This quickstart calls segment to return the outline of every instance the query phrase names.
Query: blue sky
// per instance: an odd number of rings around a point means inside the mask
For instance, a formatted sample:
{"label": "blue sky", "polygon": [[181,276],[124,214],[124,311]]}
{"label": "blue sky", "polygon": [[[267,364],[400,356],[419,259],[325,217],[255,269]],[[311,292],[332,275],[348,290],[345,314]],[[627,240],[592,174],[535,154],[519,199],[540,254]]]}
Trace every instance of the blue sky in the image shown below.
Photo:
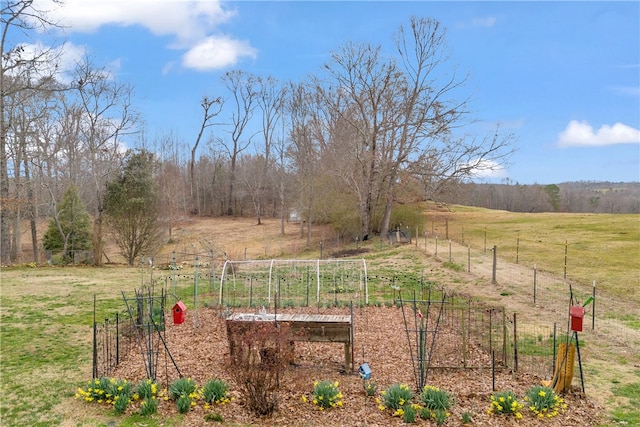
{"label": "blue sky", "polygon": [[[635,1],[613,2],[534,2],[324,1],[239,1],[233,2],[170,0],[66,0],[63,8],[55,8],[46,0],[35,0],[67,27],[57,40],[64,40],[68,59],[86,53],[98,64],[106,64],[118,80],[134,85],[134,104],[145,120],[147,137],[171,133],[189,145],[195,140],[199,129],[202,97],[226,95],[219,78],[228,70],[238,69],[283,80],[301,80],[320,69],[334,51],[347,41],[374,43],[390,50],[393,34],[401,24],[407,24],[411,15],[435,18],[446,28],[449,59],[446,72],[456,68],[459,75],[469,74],[462,94],[470,96],[476,122],[465,131],[480,138],[491,133],[499,122],[503,131],[515,134],[518,149],[508,166],[493,181],[509,180],[523,184],[544,184],[571,181],[640,181],[640,3]],[[42,43],[51,43],[43,33]],[[220,128],[217,136],[225,136]]]}

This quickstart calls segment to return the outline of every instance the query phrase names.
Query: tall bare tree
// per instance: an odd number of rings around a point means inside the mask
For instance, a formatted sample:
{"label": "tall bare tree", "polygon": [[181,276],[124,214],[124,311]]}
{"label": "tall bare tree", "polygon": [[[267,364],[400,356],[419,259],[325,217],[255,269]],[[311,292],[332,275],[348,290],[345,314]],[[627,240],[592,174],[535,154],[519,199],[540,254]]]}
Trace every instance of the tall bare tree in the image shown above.
{"label": "tall bare tree", "polygon": [[199,211],[200,204],[197,200],[198,191],[195,187],[195,176],[194,172],[197,149],[200,143],[205,130],[210,127],[216,124],[211,121],[214,118],[222,111],[224,100],[220,97],[213,99],[204,96],[201,102],[201,106],[203,110],[203,116],[200,129],[195,142],[191,150],[191,156],[189,165],[190,187],[190,192],[193,206],[195,207],[191,210]]}
{"label": "tall bare tree", "polygon": [[222,142],[229,156],[230,163],[226,213],[228,215],[234,215],[234,209],[233,204],[234,196],[234,187],[236,179],[236,165],[239,155],[251,145],[251,136],[247,138],[244,134],[256,108],[256,99],[257,95],[256,84],[256,78],[251,74],[239,70],[235,70],[226,73],[223,77],[223,82],[231,94],[232,102],[231,122],[229,131],[231,140],[229,143]]}
{"label": "tall bare tree", "polygon": [[[28,50],[25,43],[18,38],[29,37],[37,31],[44,31],[57,25],[47,17],[47,11],[39,9],[32,0],[8,0],[2,2],[1,10],[0,63],[0,202],[0,264],[10,263],[15,258],[18,248],[11,244],[12,236],[16,236],[20,230],[12,229],[10,222],[16,223],[17,212],[11,208],[17,206],[10,193],[9,167],[11,151],[7,148],[15,134],[11,118],[6,109],[7,98],[24,91],[37,91],[41,88],[50,84],[54,70],[47,66],[54,58],[54,49],[42,48],[34,50]],[[53,0],[55,5],[60,4],[58,0]]]}
{"label": "tall bare tree", "polygon": [[[325,65],[326,77],[322,80],[318,79],[326,108],[339,116],[343,137],[335,139],[333,143],[350,144],[354,157],[353,174],[349,175],[352,190],[359,200],[361,229],[361,237],[366,238],[374,229],[385,235],[388,229],[391,211],[401,177],[413,175],[423,181],[429,197],[447,185],[460,182],[473,176],[478,170],[499,167],[511,155],[513,139],[511,135],[501,135],[499,131],[484,138],[469,138],[462,134],[460,128],[471,123],[468,111],[468,99],[456,100],[466,79],[458,77],[455,69],[447,62],[444,30],[436,20],[412,17],[407,27],[402,26],[395,37],[397,52],[395,56],[384,56],[379,46],[349,43],[332,55],[331,61]],[[382,214],[379,223],[374,224],[374,218],[380,210]]]}
{"label": "tall bare tree", "polygon": [[262,145],[258,152],[262,154],[264,161],[260,163],[259,175],[259,181],[261,185],[256,186],[255,191],[252,192],[253,205],[256,212],[258,225],[260,226],[264,208],[263,205],[263,199],[266,191],[269,178],[268,172],[272,166],[273,147],[277,136],[276,134],[280,129],[278,125],[282,119],[283,113],[285,92],[283,86],[280,85],[275,78],[269,76],[265,78],[258,77],[257,82],[258,87],[256,101],[261,111],[262,125]]}
{"label": "tall bare tree", "polygon": [[94,212],[93,239],[94,263],[101,266],[103,251],[103,201],[105,186],[112,174],[116,172],[123,153],[122,139],[138,131],[137,126],[139,122],[138,113],[131,107],[133,89],[127,84],[118,83],[105,67],[95,67],[88,58],[78,66],[74,77],[78,85],[78,98],[82,113],[81,139],[85,150],[91,172],[91,179],[94,195]]}

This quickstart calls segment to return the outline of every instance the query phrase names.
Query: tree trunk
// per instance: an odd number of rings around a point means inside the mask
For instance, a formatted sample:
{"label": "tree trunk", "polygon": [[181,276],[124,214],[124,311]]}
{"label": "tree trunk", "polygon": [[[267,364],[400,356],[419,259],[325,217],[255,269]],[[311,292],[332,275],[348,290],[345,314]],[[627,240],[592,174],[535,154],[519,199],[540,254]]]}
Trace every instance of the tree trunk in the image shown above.
{"label": "tree trunk", "polygon": [[97,216],[94,221],[93,234],[93,264],[96,266],[100,266],[103,264],[102,261],[103,243],[102,236],[102,209],[103,208],[99,207]]}

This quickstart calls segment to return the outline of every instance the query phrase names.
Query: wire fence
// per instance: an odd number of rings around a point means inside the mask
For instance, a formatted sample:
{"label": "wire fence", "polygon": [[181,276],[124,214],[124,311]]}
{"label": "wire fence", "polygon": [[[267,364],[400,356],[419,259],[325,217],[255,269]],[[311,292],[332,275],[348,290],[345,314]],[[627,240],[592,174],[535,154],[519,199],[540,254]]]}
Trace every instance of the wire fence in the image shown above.
{"label": "wire fence", "polygon": [[[351,270],[335,270],[311,273],[307,265],[300,264],[298,269],[285,268],[273,270],[279,272],[272,278],[276,284],[276,299],[268,300],[264,274],[252,270],[252,264],[243,264],[236,272],[233,285],[224,290],[223,272],[220,260],[201,254],[187,254],[182,256],[174,255],[167,261],[142,262],[140,268],[141,282],[166,295],[165,310],[170,311],[178,301],[183,301],[192,315],[194,327],[198,327],[198,310],[210,306],[219,306],[221,294],[224,307],[260,307],[264,302],[267,307],[282,306],[333,306],[364,305],[362,281],[366,279],[368,288],[368,305],[402,305],[400,293],[412,290],[412,301],[435,301],[439,286],[425,277],[411,274],[383,275]],[[529,300],[532,308],[541,305],[556,315],[542,319],[529,316],[518,317],[501,306],[492,305],[449,292],[441,314],[432,357],[429,361],[433,368],[504,368],[533,374],[546,379],[553,378],[558,344],[568,336],[567,323],[568,302],[566,298],[566,283],[546,274],[520,267],[508,274],[531,283],[529,293],[517,297]],[[124,355],[136,350],[135,334],[121,314],[94,325],[94,377],[111,374]],[[310,286],[312,275],[324,277],[327,284],[317,288]],[[486,270],[487,256],[477,254],[469,258]],[[586,331],[589,326],[600,327],[588,311],[583,319]],[[451,262],[458,261],[465,250],[451,246]],[[476,269],[475,265],[469,264],[468,269]],[[449,256],[448,244],[444,253]]]}

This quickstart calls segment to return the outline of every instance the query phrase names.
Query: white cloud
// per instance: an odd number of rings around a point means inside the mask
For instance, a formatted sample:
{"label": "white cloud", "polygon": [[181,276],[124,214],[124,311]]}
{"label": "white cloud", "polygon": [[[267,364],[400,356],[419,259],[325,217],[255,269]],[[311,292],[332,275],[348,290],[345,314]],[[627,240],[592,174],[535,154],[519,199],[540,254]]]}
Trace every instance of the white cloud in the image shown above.
{"label": "white cloud", "polygon": [[256,50],[250,46],[248,42],[235,40],[224,36],[220,37],[208,37],[200,42],[186,53],[183,57],[183,64],[185,67],[203,71],[222,68],[235,65],[240,57],[246,57],[255,58],[257,54]]}
{"label": "white cloud", "polygon": [[497,17],[478,17],[472,19],[471,24],[472,27],[490,27],[494,26],[497,21]]}
{"label": "white cloud", "polygon": [[507,171],[503,165],[499,164],[494,161],[488,160],[482,160],[475,165],[471,172],[471,178],[474,180],[489,180],[503,178],[507,177]]}
{"label": "white cloud", "polygon": [[[210,36],[220,24],[227,22],[236,15],[236,11],[224,8],[219,0],[66,0],[62,7],[56,6],[52,0],[36,0],[40,9],[47,10],[51,20],[65,26],[67,32],[96,32],[104,25],[129,26],[142,26],[154,35],[173,37],[167,47],[188,51],[182,64],[199,70],[208,70],[234,64],[240,57],[255,57],[255,51],[248,42],[236,40],[229,36],[217,37]],[[203,60],[208,66],[201,66]],[[212,47],[212,39],[217,45]]]}
{"label": "white cloud", "polygon": [[573,120],[568,124],[567,128],[558,135],[558,146],[564,147],[573,146],[603,146],[617,144],[640,143],[640,130],[631,127],[620,123],[616,123],[612,126],[606,125],[601,126],[596,132],[593,128],[587,121],[581,121]]}
{"label": "white cloud", "polygon": [[636,86],[613,86],[609,89],[614,93],[619,95],[628,96],[640,96],[640,87]]}
{"label": "white cloud", "polygon": [[[31,77],[35,79],[47,76],[52,76],[57,80],[64,83],[68,83],[77,64],[82,63],[86,54],[86,50],[84,46],[77,45],[68,42],[64,44],[54,48],[38,43],[24,43],[19,46],[19,56],[14,55],[13,60],[15,61],[19,60],[24,61],[26,67],[29,67]],[[19,66],[8,70],[8,75],[16,75],[24,73]]]}

